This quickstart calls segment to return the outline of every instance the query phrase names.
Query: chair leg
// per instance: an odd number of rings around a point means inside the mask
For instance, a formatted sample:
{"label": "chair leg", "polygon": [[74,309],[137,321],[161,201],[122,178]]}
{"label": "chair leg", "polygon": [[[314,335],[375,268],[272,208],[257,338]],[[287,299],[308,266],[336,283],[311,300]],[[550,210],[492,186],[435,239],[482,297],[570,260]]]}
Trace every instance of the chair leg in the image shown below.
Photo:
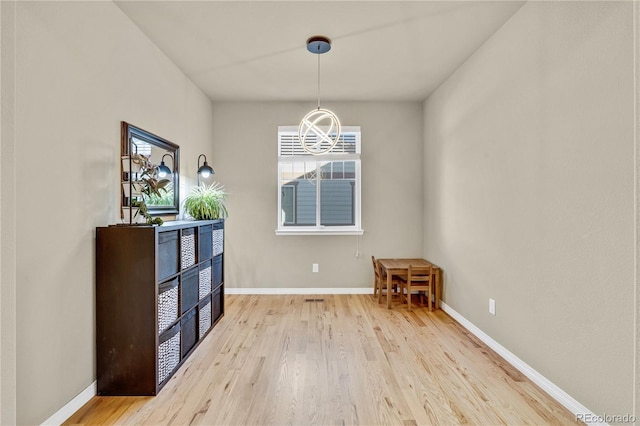
{"label": "chair leg", "polygon": [[428,290],[428,307],[429,311],[432,311],[432,287],[433,286],[429,285]]}
{"label": "chair leg", "polygon": [[377,294],[378,288],[377,280],[374,275],[374,294],[373,292],[374,298]]}
{"label": "chair leg", "polygon": [[411,309],[411,298],[412,300],[411,291],[411,285],[409,282],[407,285],[407,308],[410,313]]}

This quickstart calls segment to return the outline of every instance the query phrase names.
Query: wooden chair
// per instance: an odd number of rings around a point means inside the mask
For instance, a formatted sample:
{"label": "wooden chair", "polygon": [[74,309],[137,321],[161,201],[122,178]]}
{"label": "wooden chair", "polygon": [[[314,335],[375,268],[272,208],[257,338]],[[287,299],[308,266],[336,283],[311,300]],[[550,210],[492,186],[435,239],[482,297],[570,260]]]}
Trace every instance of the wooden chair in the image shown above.
{"label": "wooden chair", "polygon": [[377,294],[380,280],[379,271],[377,265],[377,263],[374,256],[372,255],[371,257],[373,266],[374,274],[374,294],[373,292],[374,298],[375,298]]}
{"label": "wooden chair", "polygon": [[[386,294],[387,277],[386,273],[383,272],[379,264],[376,260],[374,256],[372,256],[372,260],[374,271],[374,297],[378,294],[378,303],[380,303],[383,294],[383,290]],[[400,285],[400,281],[394,276],[392,279],[392,292],[397,293]]]}
{"label": "wooden chair", "polygon": [[[432,271],[430,266],[422,267],[415,267],[409,266],[406,281],[403,277],[401,281],[401,286],[400,295],[403,300],[405,297],[405,289],[406,291],[406,295],[408,311],[411,311],[411,299],[412,291],[418,291],[419,294],[421,291],[427,292],[428,307],[429,311],[432,311]],[[420,294],[421,302],[423,302],[422,294]]]}

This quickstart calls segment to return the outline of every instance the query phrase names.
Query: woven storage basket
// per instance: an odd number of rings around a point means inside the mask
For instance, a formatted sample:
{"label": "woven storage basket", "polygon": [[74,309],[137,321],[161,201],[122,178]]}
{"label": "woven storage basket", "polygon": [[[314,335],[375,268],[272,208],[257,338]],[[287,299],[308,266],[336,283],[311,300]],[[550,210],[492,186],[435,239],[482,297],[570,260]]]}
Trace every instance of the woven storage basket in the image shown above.
{"label": "woven storage basket", "polygon": [[212,286],[211,288],[212,279],[210,261],[208,266],[204,269],[200,269],[199,274],[199,300],[203,298],[211,292]]}
{"label": "woven storage basket", "polygon": [[201,339],[211,327],[212,319],[211,303],[210,301],[200,308],[199,315],[199,339]]}
{"label": "woven storage basket", "polygon": [[178,319],[178,296],[179,292],[178,285],[178,280],[171,281],[173,282],[166,283],[160,286],[160,292],[158,296],[158,332],[160,333]]}
{"label": "woven storage basket", "polygon": [[212,246],[213,256],[221,255],[223,252],[224,229],[214,229],[212,235]]}
{"label": "woven storage basket", "polygon": [[184,230],[181,239],[181,269],[183,270],[188,268],[194,265],[196,260],[195,234],[193,230]]}
{"label": "woven storage basket", "polygon": [[168,334],[175,333],[165,341],[160,344],[158,350],[158,377],[159,383],[162,383],[178,365],[180,360],[180,330],[179,326],[175,326],[175,328],[166,333]]}

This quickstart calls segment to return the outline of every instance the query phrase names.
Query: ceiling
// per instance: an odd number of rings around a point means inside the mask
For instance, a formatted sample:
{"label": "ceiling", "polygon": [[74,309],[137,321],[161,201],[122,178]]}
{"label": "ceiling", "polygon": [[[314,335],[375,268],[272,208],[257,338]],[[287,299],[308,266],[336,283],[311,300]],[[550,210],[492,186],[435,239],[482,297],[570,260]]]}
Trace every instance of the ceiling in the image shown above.
{"label": "ceiling", "polygon": [[[320,61],[320,99],[338,101],[422,101],[449,76],[522,6],[522,1],[237,1],[115,1],[119,8],[199,87],[214,101],[316,101],[318,94],[318,57]],[[319,56],[306,51],[306,38],[318,34],[332,38],[332,51]]]}

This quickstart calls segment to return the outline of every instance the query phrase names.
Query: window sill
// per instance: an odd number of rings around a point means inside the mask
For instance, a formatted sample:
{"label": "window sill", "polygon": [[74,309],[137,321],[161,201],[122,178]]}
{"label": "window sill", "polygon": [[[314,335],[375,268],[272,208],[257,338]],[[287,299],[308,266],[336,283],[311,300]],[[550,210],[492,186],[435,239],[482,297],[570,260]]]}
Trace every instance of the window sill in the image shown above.
{"label": "window sill", "polygon": [[276,230],[275,233],[278,236],[306,235],[329,235],[333,236],[346,235],[363,235],[364,231],[365,230],[359,229],[339,230],[326,228],[322,229],[313,228],[311,229],[302,229],[280,230]]}

